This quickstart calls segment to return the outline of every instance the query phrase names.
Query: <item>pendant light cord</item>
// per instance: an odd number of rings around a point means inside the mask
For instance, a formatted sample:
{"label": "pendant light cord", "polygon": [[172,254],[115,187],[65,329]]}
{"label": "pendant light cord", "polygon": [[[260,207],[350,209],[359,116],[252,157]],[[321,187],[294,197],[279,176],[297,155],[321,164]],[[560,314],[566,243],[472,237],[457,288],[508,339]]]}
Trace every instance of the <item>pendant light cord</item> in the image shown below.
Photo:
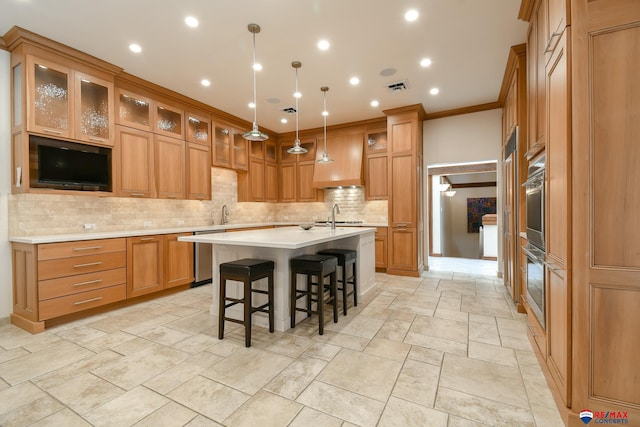
{"label": "pendant light cord", "polygon": [[298,121],[299,109],[299,99],[300,95],[298,89],[298,69],[296,66],[295,70],[296,76],[295,89],[296,109],[296,136],[295,143],[299,145],[299,138],[298,133],[299,125]]}
{"label": "pendant light cord", "polygon": [[327,134],[326,123],[328,112],[327,113],[326,100],[326,90],[323,90],[323,113],[324,141],[324,153],[326,156],[327,152]]}
{"label": "pendant light cord", "polygon": [[257,124],[257,112],[256,77],[256,39],[255,32],[253,32],[253,62],[252,66],[253,72],[253,93],[254,115],[254,128]]}

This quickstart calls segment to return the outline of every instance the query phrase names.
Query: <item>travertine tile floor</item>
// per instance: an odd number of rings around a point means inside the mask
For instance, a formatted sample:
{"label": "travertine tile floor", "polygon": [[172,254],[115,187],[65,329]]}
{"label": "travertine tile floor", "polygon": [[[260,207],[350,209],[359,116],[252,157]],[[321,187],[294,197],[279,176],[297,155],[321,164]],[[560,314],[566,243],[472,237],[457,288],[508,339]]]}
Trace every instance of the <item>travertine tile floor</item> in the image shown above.
{"label": "travertine tile floor", "polygon": [[270,335],[265,329],[254,328],[253,346],[247,350],[240,326],[228,322],[225,340],[217,340],[216,321],[208,314],[212,289],[209,285],[49,329],[44,333],[33,336],[11,325],[0,326],[0,425],[5,426],[230,426],[451,426],[562,426],[558,411],[527,339],[524,318],[515,312],[499,279],[489,276],[433,271],[420,278],[405,278],[376,274],[377,290],[335,324],[328,322],[323,336],[317,335],[317,317],[301,322],[295,329]]}

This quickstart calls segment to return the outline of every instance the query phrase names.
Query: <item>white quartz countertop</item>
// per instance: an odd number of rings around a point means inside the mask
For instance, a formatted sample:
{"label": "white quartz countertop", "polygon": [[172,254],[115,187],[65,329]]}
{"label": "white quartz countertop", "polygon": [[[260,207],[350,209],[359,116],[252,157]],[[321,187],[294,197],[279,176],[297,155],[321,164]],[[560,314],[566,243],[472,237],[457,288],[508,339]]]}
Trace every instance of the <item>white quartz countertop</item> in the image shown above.
{"label": "white quartz countertop", "polygon": [[370,233],[375,233],[375,228],[367,227],[337,227],[333,230],[329,227],[315,227],[309,230],[304,230],[298,226],[294,227],[274,228],[269,229],[240,231],[242,232],[209,234],[181,237],[177,240],[191,242],[243,246],[295,249],[345,238]]}
{"label": "white quartz countertop", "polygon": [[[217,225],[183,226],[160,228],[147,228],[118,231],[98,231],[92,230],[84,232],[52,235],[20,236],[14,236],[9,238],[10,242],[33,244],[55,243],[71,241],[80,241],[100,239],[130,237],[162,234],[185,233],[208,231],[217,231],[221,233],[227,230],[242,228],[268,226],[292,226],[303,222],[280,222],[258,223],[246,223]],[[350,224],[342,226],[347,228],[356,227],[387,227],[387,224],[379,223],[361,223],[357,224]],[[329,227],[316,227],[322,229]]]}

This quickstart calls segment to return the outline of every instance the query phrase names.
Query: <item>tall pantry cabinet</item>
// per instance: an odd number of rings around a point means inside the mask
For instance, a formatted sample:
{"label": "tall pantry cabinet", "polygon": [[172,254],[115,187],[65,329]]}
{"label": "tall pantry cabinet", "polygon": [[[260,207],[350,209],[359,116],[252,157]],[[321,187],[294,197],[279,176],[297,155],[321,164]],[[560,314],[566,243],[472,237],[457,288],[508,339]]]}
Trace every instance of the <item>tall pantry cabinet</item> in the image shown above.
{"label": "tall pantry cabinet", "polygon": [[423,122],[425,114],[422,104],[384,111],[387,116],[388,188],[388,217],[389,215],[387,273],[392,274],[417,277],[424,268],[423,257],[424,236],[423,205]]}
{"label": "tall pantry cabinet", "polygon": [[528,159],[544,150],[547,160],[545,234],[546,245],[545,276],[547,310],[545,346],[534,346],[564,421],[570,427],[585,425],[579,417],[581,411],[588,410],[611,423],[611,413],[620,414],[630,426],[640,422],[640,370],[637,363],[640,346],[638,335],[640,296],[640,223],[636,217],[640,206],[640,174],[636,165],[640,163],[640,87],[637,83],[640,69],[640,4],[637,0],[522,0],[520,18],[530,21],[527,58],[533,60],[528,65],[529,144]]}

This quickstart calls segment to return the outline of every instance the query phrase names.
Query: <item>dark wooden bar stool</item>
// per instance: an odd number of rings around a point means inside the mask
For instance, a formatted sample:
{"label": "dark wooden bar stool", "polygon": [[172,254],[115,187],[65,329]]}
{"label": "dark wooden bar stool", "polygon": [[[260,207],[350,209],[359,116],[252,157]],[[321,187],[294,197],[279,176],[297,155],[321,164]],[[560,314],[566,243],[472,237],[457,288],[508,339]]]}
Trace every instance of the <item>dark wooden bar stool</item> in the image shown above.
{"label": "dark wooden bar stool", "polygon": [[[323,255],[314,255],[312,254],[295,257],[290,260],[291,279],[290,284],[291,288],[290,299],[291,328],[295,328],[296,318],[296,311],[306,312],[308,318],[313,314],[317,313],[319,318],[319,334],[323,336],[324,326],[324,304],[331,304],[333,307],[334,323],[338,322],[338,310],[336,276],[337,258],[333,256]],[[297,288],[297,274],[307,275],[305,289],[301,290]],[[297,307],[297,300],[301,298],[306,298],[306,308],[301,308]],[[317,310],[313,311],[312,306],[313,301],[317,303]],[[325,278],[329,276],[329,284],[325,285]],[[329,296],[325,298],[325,291],[329,289]],[[317,277],[317,282],[313,282],[312,277]]]}
{"label": "dark wooden bar stool", "polygon": [[[275,265],[273,261],[254,259],[242,259],[220,264],[219,322],[218,338],[223,340],[224,332],[224,321],[229,321],[245,325],[245,347],[251,347],[251,317],[254,312],[261,312],[268,313],[269,319],[269,331],[274,332],[274,269]],[[238,281],[244,284],[243,298],[231,298],[226,296],[226,280]],[[237,304],[244,304],[243,320],[234,319],[225,316],[225,309]],[[268,294],[268,302],[256,307],[252,305],[252,293]],[[253,289],[252,282],[268,277],[268,290]]]}
{"label": "dark wooden bar stool", "polygon": [[[353,295],[354,306],[357,306],[357,270],[356,266],[357,254],[357,250],[341,249],[328,249],[317,252],[319,254],[328,255],[337,257],[338,262],[338,266],[340,266],[343,274],[337,278],[338,287],[337,290],[342,291],[343,301],[343,311],[344,315],[347,315],[347,297]],[[348,267],[351,266],[351,275],[347,276]],[[348,292],[347,285],[352,285],[352,289]]]}

